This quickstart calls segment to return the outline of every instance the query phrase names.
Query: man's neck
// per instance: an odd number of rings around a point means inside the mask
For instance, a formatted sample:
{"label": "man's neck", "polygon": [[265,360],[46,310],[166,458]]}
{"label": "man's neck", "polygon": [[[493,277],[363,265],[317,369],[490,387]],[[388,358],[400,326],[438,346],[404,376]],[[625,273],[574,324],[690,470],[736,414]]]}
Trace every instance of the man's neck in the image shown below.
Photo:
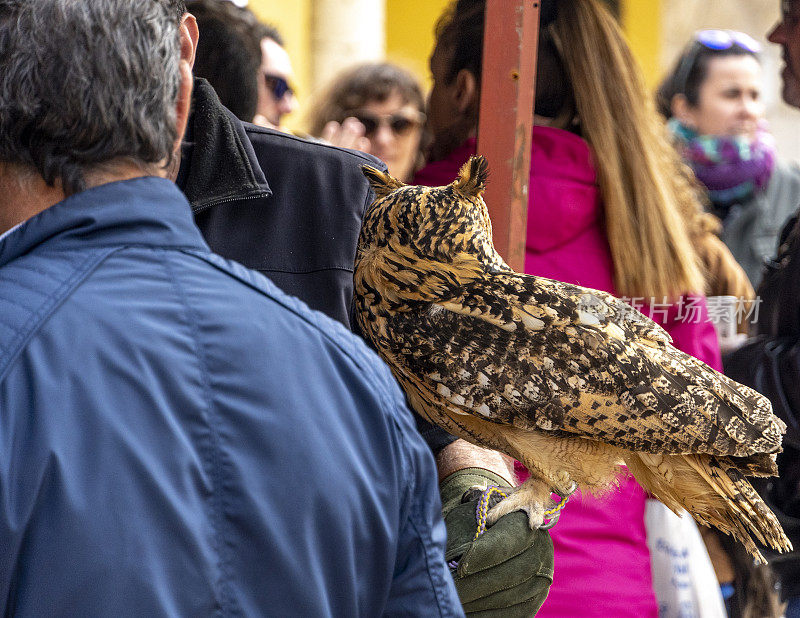
{"label": "man's neck", "polygon": [[64,192],[59,182],[53,187],[47,185],[42,177],[29,169],[22,166],[7,164],[1,164],[0,170],[0,234],[9,230],[53,205],[64,199]]}
{"label": "man's neck", "polygon": [[[60,181],[56,181],[53,186],[49,186],[35,170],[26,166],[4,163],[0,163],[0,235],[31,218],[63,200],[66,196]],[[131,179],[148,175],[142,167],[128,162],[107,166],[85,176],[86,189],[113,182]]]}

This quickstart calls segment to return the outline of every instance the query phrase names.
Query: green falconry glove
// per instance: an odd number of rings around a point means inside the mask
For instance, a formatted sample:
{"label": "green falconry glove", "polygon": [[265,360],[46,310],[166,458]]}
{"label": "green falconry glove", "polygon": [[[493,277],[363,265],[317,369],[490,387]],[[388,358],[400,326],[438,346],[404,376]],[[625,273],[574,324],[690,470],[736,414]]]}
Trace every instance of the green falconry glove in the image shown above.
{"label": "green falconry glove", "polygon": [[[496,486],[505,491],[510,490],[505,479],[485,469],[479,468],[466,468],[447,476],[440,484],[443,514],[447,530],[446,559],[450,567],[463,608],[467,615],[474,618],[528,618],[533,617],[546,599],[553,575],[553,545],[547,530],[530,530],[526,513],[518,511],[505,515],[475,539],[478,528],[477,510],[482,490],[490,486]],[[481,491],[471,491],[478,486]]]}

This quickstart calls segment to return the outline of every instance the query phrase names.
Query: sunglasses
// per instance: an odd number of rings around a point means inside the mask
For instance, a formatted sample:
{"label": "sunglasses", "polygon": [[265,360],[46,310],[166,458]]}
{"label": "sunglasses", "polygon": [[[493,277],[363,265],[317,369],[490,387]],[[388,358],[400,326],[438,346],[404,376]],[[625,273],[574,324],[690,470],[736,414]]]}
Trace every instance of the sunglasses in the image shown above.
{"label": "sunglasses", "polygon": [[264,77],[267,88],[278,101],[288,94],[290,96],[294,95],[294,91],[285,78],[278,76],[265,73]]}
{"label": "sunglasses", "polygon": [[742,32],[727,30],[708,29],[695,32],[690,50],[684,56],[675,74],[676,78],[677,92],[685,93],[690,75],[696,64],[701,50],[705,48],[714,51],[721,51],[729,49],[735,46],[753,54],[758,54],[761,50],[761,45],[752,37]]}
{"label": "sunglasses", "polygon": [[377,131],[382,126],[387,126],[395,136],[402,136],[407,134],[414,128],[421,126],[425,119],[425,114],[421,112],[409,113],[404,113],[398,112],[393,114],[379,115],[364,111],[358,111],[349,115],[355,118],[364,126],[366,138],[372,138]]}

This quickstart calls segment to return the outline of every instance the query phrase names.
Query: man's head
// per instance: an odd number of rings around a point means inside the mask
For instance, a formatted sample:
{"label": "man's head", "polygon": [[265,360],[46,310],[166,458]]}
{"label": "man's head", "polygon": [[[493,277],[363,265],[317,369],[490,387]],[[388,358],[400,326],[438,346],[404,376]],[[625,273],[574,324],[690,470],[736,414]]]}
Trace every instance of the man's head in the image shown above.
{"label": "man's head", "polygon": [[782,55],[785,65],[782,72],[783,84],[782,96],[786,103],[795,107],[800,107],[800,0],[782,0],[781,4],[782,14],[781,20],[774,28],[768,37],[770,42],[781,45],[783,49]]}
{"label": "man's head", "polygon": [[216,0],[189,0],[186,8],[195,18],[201,35],[197,44],[194,71],[195,76],[206,78],[214,88],[223,104],[241,120],[251,123],[256,113],[260,90],[259,83],[264,81],[259,71],[262,62],[261,41],[264,27],[248,9],[236,7],[233,3]]}
{"label": "man's head", "polygon": [[429,62],[433,83],[428,102],[428,128],[433,138],[430,155],[433,160],[442,158],[459,145],[476,130],[478,118],[481,74],[485,0],[454,0],[436,24],[436,45]]}
{"label": "man's head", "polygon": [[67,196],[87,188],[95,176],[107,177],[120,167],[140,169],[142,174],[161,174],[172,161],[185,126],[191,88],[191,74],[187,61],[181,59],[181,41],[176,17],[178,6],[171,0],[0,0],[0,162],[37,172],[49,186],[60,185]]}
{"label": "man's head", "polygon": [[263,26],[260,42],[262,55],[262,60],[259,72],[259,97],[257,109],[257,117],[261,117],[260,122],[278,128],[281,124],[281,120],[283,116],[293,111],[298,105],[291,86],[293,79],[293,70],[288,54],[284,48],[283,40],[275,28],[268,26]]}
{"label": "man's head", "polygon": [[[433,138],[430,155],[435,160],[445,156],[476,131],[478,119],[486,0],[453,0],[436,25],[436,45],[430,61],[433,86],[429,96],[428,115],[428,129]],[[549,35],[548,27],[557,17],[559,8],[567,4],[567,0],[543,0],[541,4],[535,113],[552,116],[566,106],[570,97],[568,81]]]}

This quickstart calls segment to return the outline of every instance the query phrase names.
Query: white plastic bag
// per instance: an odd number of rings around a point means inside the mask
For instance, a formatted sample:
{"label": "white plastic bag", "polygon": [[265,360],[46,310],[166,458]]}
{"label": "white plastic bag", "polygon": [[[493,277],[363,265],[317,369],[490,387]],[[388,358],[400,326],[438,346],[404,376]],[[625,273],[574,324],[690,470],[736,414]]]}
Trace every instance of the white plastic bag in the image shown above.
{"label": "white plastic bag", "polygon": [[680,518],[657,500],[648,498],[645,509],[645,522],[650,552],[654,591],[658,601],[660,618],[726,618],[726,613],[718,582],[704,543],[695,523],[686,511]]}

